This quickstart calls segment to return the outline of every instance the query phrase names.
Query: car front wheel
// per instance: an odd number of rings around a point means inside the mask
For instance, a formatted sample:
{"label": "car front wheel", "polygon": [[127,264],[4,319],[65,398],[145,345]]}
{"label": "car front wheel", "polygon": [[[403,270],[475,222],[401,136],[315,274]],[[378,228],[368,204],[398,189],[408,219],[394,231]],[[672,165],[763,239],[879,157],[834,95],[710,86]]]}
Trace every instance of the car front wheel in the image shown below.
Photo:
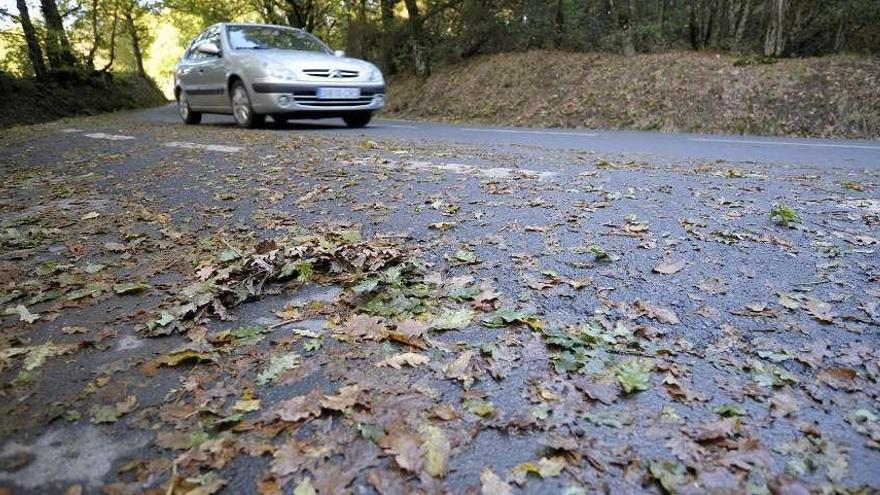
{"label": "car front wheel", "polygon": [[196,112],[191,109],[187,95],[183,90],[178,95],[178,108],[179,114],[183,122],[188,125],[198,125],[201,121],[202,115],[200,112]]}
{"label": "car front wheel", "polygon": [[233,85],[231,95],[232,108],[234,117],[239,127],[248,128],[252,128],[263,124],[265,117],[264,115],[256,114],[253,108],[247,91],[244,85],[241,81],[236,81]]}
{"label": "car front wheel", "polygon": [[370,121],[372,117],[372,113],[368,112],[347,115],[343,117],[344,122],[351,128],[361,128],[366,126]]}

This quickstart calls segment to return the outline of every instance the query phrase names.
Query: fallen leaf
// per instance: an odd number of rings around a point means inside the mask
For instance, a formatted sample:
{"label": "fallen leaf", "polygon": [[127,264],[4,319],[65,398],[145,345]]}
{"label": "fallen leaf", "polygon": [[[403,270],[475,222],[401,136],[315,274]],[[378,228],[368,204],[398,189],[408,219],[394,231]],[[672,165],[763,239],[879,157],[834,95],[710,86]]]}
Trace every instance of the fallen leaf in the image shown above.
{"label": "fallen leaf", "polygon": [[379,367],[391,367],[399,370],[404,364],[413,367],[427,364],[430,360],[430,358],[424,355],[416,353],[406,352],[404,353],[400,353],[385,359],[375,365]]}
{"label": "fallen leaf", "polygon": [[322,395],[320,390],[316,388],[307,394],[299,396],[279,402],[273,410],[274,415],[283,421],[290,422],[297,422],[307,418],[319,416],[321,411],[321,403]]}
{"label": "fallen leaf", "polygon": [[353,337],[371,340],[381,340],[386,336],[387,332],[380,318],[364,314],[356,314],[349,318],[342,327],[343,332],[347,335]]}
{"label": "fallen leaf", "polygon": [[468,326],[471,322],[474,316],[474,311],[468,308],[462,308],[455,310],[446,310],[434,319],[431,324],[431,328],[439,330],[447,330],[462,329]]}
{"label": "fallen leaf", "polygon": [[345,412],[354,406],[358,401],[360,393],[360,388],[357,384],[341,387],[336,395],[325,395],[324,397],[320,402],[321,407],[327,409],[341,412]]}
{"label": "fallen leaf", "polygon": [[423,439],[421,447],[423,452],[423,463],[425,471],[432,476],[440,478],[444,477],[446,473],[446,464],[451,448],[450,444],[442,428],[434,425],[425,424],[419,429]]}
{"label": "fallen leaf", "polygon": [[482,467],[480,478],[481,482],[481,495],[511,495],[512,489],[510,485],[499,477],[490,469],[486,467]]}
{"label": "fallen leaf", "polygon": [[19,321],[23,321],[30,324],[36,322],[40,317],[40,315],[35,313],[31,313],[28,308],[20,304],[16,306],[11,308],[7,308],[4,312],[5,315],[19,315]]}
{"label": "fallen leaf", "polygon": [[676,273],[683,269],[686,265],[685,261],[682,260],[674,261],[670,259],[664,259],[661,263],[653,267],[653,271],[657,273],[668,275]]}
{"label": "fallen leaf", "polygon": [[302,356],[295,353],[288,353],[280,356],[273,356],[270,360],[269,364],[262,372],[258,373],[256,380],[257,384],[261,385],[265,385],[275,380],[278,376],[284,372],[292,369],[302,363]]}

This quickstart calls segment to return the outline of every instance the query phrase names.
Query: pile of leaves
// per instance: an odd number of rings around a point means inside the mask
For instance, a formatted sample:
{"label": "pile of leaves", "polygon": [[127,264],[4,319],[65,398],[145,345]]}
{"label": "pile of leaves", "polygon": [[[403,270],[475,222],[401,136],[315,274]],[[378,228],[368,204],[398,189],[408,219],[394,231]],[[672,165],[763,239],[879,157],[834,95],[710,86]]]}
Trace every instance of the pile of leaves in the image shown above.
{"label": "pile of leaves", "polygon": [[178,296],[164,303],[158,317],[145,325],[144,334],[151,336],[166,335],[185,328],[187,322],[199,322],[211,316],[228,319],[230,309],[244,302],[258,298],[269,293],[278,293],[278,283],[290,282],[302,284],[313,280],[322,283],[351,283],[383,269],[401,264],[405,257],[400,248],[378,239],[364,240],[359,231],[330,231],[289,239],[264,240],[248,248],[237,248],[229,245],[212,260],[197,269],[197,280],[181,290]]}

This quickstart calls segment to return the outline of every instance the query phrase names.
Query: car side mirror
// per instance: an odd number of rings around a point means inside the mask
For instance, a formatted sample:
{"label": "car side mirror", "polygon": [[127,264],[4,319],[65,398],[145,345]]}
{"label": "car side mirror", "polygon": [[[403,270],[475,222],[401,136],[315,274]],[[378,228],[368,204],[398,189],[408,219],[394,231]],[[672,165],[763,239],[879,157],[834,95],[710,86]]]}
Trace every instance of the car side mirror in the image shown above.
{"label": "car side mirror", "polygon": [[345,57],[345,51],[341,50],[335,50],[333,54],[337,57]]}
{"label": "car side mirror", "polygon": [[199,44],[196,50],[200,52],[211,55],[220,55],[221,51],[219,47],[215,43],[209,42]]}

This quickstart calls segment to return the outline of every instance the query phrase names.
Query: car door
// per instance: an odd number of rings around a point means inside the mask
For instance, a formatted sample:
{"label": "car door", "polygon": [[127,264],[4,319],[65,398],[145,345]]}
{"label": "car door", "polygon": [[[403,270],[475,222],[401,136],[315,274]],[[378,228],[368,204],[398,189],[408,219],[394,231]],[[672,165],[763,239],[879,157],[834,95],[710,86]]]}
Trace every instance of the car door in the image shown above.
{"label": "car door", "polygon": [[[204,105],[213,109],[226,108],[230,106],[226,91],[226,69],[222,52],[216,55],[200,53],[195,64],[195,77],[200,95]],[[222,47],[219,27],[213,27],[206,31],[204,37],[199,43],[213,43],[218,47]]]}
{"label": "car door", "polygon": [[202,40],[204,33],[197,35],[182,56],[176,68],[176,76],[181,89],[186,93],[191,107],[195,108],[202,106],[203,102],[199,100],[201,96],[198,91],[197,73],[195,65],[195,58],[197,53],[195,48]]}

